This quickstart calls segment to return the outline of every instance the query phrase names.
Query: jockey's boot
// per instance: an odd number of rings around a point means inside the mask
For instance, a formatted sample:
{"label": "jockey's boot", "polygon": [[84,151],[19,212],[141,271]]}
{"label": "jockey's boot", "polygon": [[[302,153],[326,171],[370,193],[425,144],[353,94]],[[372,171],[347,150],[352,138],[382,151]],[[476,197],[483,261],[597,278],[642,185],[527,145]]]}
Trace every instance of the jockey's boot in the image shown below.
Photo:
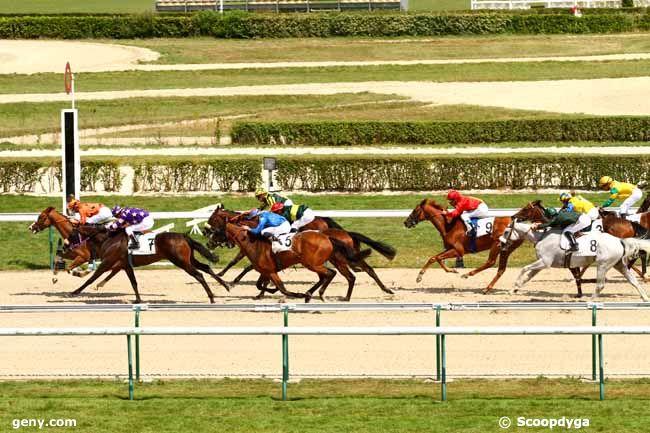
{"label": "jockey's boot", "polygon": [[574,235],[574,233],[567,231],[568,232],[564,232],[564,234],[568,240],[570,245],[569,251],[575,252],[578,251],[578,245]]}
{"label": "jockey's boot", "polygon": [[129,243],[128,249],[131,250],[136,250],[140,248],[140,245],[138,240],[134,234],[131,234],[129,237],[130,242]]}

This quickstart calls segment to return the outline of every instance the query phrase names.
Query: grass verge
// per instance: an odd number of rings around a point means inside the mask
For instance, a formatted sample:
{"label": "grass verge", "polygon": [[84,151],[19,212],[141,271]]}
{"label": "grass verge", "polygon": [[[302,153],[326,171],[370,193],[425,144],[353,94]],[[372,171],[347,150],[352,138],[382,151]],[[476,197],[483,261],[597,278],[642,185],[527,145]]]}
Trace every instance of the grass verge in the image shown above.
{"label": "grass verge", "polygon": [[[0,383],[0,422],[9,431],[13,420],[36,417],[44,419],[75,419],[79,430],[95,433],[126,431],[151,432],[342,432],[445,432],[484,433],[504,431],[497,425],[500,417],[509,416],[515,423],[518,417],[588,419],[589,430],[605,432],[644,432],[650,420],[646,410],[650,396],[650,385],[644,380],[607,382],[607,400],[598,402],[597,384],[586,384],[574,379],[551,379],[539,378],[535,380],[460,380],[449,384],[447,403],[439,402],[439,385],[419,381],[377,380],[306,380],[289,386],[289,401],[279,401],[280,385],[267,380],[223,380],[163,381],[136,385],[136,401],[128,401],[126,384],[115,381],[25,381]],[[548,431],[544,428],[518,429],[513,426],[512,431]]]}

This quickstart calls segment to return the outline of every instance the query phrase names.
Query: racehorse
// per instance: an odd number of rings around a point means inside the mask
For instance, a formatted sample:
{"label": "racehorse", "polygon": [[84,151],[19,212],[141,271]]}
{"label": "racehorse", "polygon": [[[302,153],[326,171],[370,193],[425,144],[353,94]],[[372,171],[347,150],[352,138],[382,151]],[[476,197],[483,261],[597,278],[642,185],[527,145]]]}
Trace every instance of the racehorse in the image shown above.
{"label": "racehorse", "polygon": [[[218,257],[214,256],[206,247],[184,234],[169,232],[157,234],[154,240],[155,253],[148,255],[130,255],[128,251],[128,240],[124,231],[120,231],[109,237],[102,243],[99,254],[101,262],[94,274],[76,290],[71,295],[78,295],[104,273],[110,270],[107,281],[122,269],[126,272],[136,296],[136,303],[142,303],[138,290],[133,267],[148,265],[165,259],[184,270],[198,281],[206,291],[211,303],[214,303],[214,296],[203,276],[199,270],[209,274],[229,291],[229,285],[215,274],[209,266],[197,260],[193,255],[195,251],[213,263],[218,262]],[[79,225],[78,230],[82,236],[91,237],[107,232],[104,225]]]}
{"label": "racehorse", "polygon": [[[441,213],[446,209],[431,199],[423,199],[414,209],[404,222],[405,228],[414,228],[420,221],[428,220],[439,232],[442,238],[445,250],[437,255],[430,257],[419,273],[416,281],[421,282],[424,273],[435,261],[447,272],[458,272],[447,267],[442,260],[454,257],[463,257],[470,249],[470,238],[467,234],[464,222],[459,218],[455,218],[450,221]],[[477,237],[475,243],[475,252],[489,250],[488,260],[482,265],[468,273],[464,277],[472,276],[494,265],[499,254],[505,254],[505,261],[511,251],[501,251],[499,239],[510,222],[510,217],[497,217],[494,221],[492,234]],[[500,275],[500,273],[484,291],[485,294],[490,290]]]}
{"label": "racehorse", "polygon": [[[84,277],[92,271],[80,271],[75,269],[85,263],[89,262],[93,256],[93,251],[97,252],[106,235],[101,233],[100,235],[85,240],[81,244],[73,248],[65,250],[60,257],[73,260],[65,269],[66,272],[79,277]],[[66,216],[60,213],[53,207],[48,207],[41,212],[36,221],[29,226],[29,230],[35,234],[53,225],[63,238],[67,239],[74,230],[74,226]],[[55,267],[53,271],[54,275],[52,279],[54,284],[58,281],[57,277],[58,269]],[[98,285],[99,288],[104,285],[105,281]]]}
{"label": "racehorse", "polygon": [[[599,214],[603,221],[603,227],[604,231],[617,237],[622,238],[629,238],[631,237],[643,239],[650,239],[650,212],[643,212],[640,217],[639,223],[619,217],[616,212],[606,210],[601,208]],[[642,277],[646,274],[647,262],[647,256],[641,256],[642,266],[641,272],[634,267],[635,271]]]}
{"label": "racehorse", "polygon": [[[394,248],[382,242],[371,239],[359,233],[345,231],[341,228],[327,228],[332,226],[341,227],[329,218],[316,218],[313,222],[306,226],[310,230],[317,230],[344,243],[349,248],[354,249],[358,254],[361,250],[359,244],[364,243],[391,261],[397,253]],[[229,220],[236,219],[239,223],[253,227],[257,225],[258,218],[247,219],[241,220],[242,213],[226,210],[219,205],[211,216],[203,231],[204,235],[208,237],[208,248],[214,248],[226,244],[225,225]],[[353,270],[366,272],[386,294],[395,294],[392,290],[386,287],[373,269],[363,258],[353,263],[348,263]],[[354,275],[350,274],[351,278],[347,277],[345,271],[340,271],[348,280],[349,286],[344,301],[350,301],[355,279]],[[241,248],[237,255],[225,269],[217,275],[221,276],[231,266],[241,260],[245,255]],[[253,265],[249,265],[234,279],[233,284],[239,281],[248,272],[253,269]]]}
{"label": "racehorse", "polygon": [[[597,267],[597,277],[596,288],[591,298],[595,300],[604,288],[606,273],[613,267],[625,277],[627,281],[635,287],[644,301],[650,301],[645,291],[639,284],[627,265],[630,260],[638,256],[641,251],[650,252],[650,241],[632,238],[620,239],[607,233],[596,232],[597,240],[597,250],[595,256],[586,256],[572,255],[570,259],[570,268],[577,268],[588,266],[595,263]],[[557,230],[544,233],[533,231],[531,225],[515,222],[506,231],[502,237],[502,242],[510,242],[524,239],[534,243],[538,260],[522,268],[514,287],[510,293],[515,293],[541,270],[551,267],[558,268],[565,267],[566,257],[566,252],[560,248],[560,240],[563,234]]]}
{"label": "racehorse", "polygon": [[[251,262],[260,276],[256,284],[261,293],[258,297],[262,297],[265,291],[274,292],[279,289],[285,296],[303,298],[309,302],[314,292],[319,288],[319,298],[324,301],[323,294],[337,272],[329,268],[324,265],[328,260],[348,278],[347,274],[351,275],[346,264],[357,262],[365,258],[370,254],[370,249],[358,253],[335,238],[321,232],[313,231],[305,231],[296,233],[292,240],[292,246],[290,250],[273,254],[271,243],[266,240],[255,237],[246,228],[232,222],[226,222],[225,229],[225,236],[228,243],[233,246],[237,244]],[[304,294],[288,291],[278,275],[278,271],[297,264],[301,264],[318,275],[319,281]],[[275,285],[276,289],[270,290],[265,287],[269,280]],[[350,288],[348,295],[352,294]]]}

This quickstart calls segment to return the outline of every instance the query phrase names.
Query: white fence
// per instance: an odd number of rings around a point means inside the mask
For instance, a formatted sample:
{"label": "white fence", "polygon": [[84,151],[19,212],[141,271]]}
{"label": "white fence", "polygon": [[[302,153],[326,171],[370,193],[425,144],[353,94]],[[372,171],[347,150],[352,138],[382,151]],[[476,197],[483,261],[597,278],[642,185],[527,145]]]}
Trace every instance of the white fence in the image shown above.
{"label": "white fence", "polygon": [[530,9],[531,5],[540,5],[547,8],[564,8],[569,9],[576,5],[580,8],[621,8],[621,0],[580,0],[576,1],[572,0],[546,0],[542,1],[528,0],[471,0],[471,10],[520,9]]}
{"label": "white fence", "polygon": [[293,327],[285,326],[283,327],[106,327],[84,328],[0,328],[0,336],[8,337],[53,336],[127,336],[128,365],[129,375],[129,400],[134,399],[134,388],[132,359],[131,336],[158,335],[282,335],[282,353],[283,363],[282,396],[286,400],[289,375],[288,368],[289,355],[288,340],[289,335],[337,335],[341,336],[356,335],[378,335],[391,336],[414,335],[427,335],[439,337],[441,342],[440,359],[442,369],[441,384],[441,400],[446,401],[447,388],[446,379],[447,364],[446,359],[446,337],[460,335],[467,336],[496,335],[590,335],[598,338],[600,400],[604,400],[604,368],[602,335],[650,335],[650,326],[533,326],[515,327],[511,326],[449,327],[434,327],[430,326],[418,327]]}

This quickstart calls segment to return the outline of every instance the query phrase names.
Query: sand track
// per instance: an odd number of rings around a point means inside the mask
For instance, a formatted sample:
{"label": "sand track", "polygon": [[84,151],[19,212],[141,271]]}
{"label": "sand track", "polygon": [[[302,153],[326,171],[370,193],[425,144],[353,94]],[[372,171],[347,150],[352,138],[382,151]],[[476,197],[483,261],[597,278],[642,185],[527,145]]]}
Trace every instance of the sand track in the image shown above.
{"label": "sand track", "polygon": [[[426,337],[291,337],[291,372],[297,376],[361,375],[392,376],[431,376],[435,370],[434,338]],[[590,375],[590,337],[518,337],[449,337],[449,372],[450,376],[493,375]],[[280,338],[270,337],[142,337],[143,373],[150,376],[278,376],[281,371]],[[513,296],[506,294],[518,272],[509,269],[493,295],[483,296],[479,291],[492,276],[494,269],[469,280],[434,269],[427,273],[422,284],[415,284],[416,269],[380,269],[379,276],[398,293],[393,296],[383,294],[365,275],[359,274],[353,302],[459,302],[531,300],[573,301],[574,289],[567,270],[544,271],[530,284],[526,294]],[[0,347],[1,366],[0,375],[10,377],[96,375],[109,376],[126,374],[126,349],[123,337],[20,337]],[[66,276],[53,288],[48,271],[2,272],[3,289],[0,293],[0,304],[65,304],[128,303],[134,298],[125,276],[119,275],[100,292],[90,288],[81,298],[67,298],[66,294],[78,286],[81,280]],[[443,312],[443,325],[590,325],[590,311],[527,311],[519,312],[470,311],[466,312]],[[365,312],[295,313],[290,316],[290,324],[296,326],[413,326],[434,324],[433,312]],[[197,312],[148,312],[142,314],[143,326],[278,326],[283,322],[279,313]],[[191,278],[177,270],[136,271],[143,300],[152,303],[174,303],[207,302],[206,294]],[[133,313],[0,313],[0,327],[129,326],[133,324]],[[650,348],[645,337],[605,337],[606,355],[605,371],[609,374],[635,375],[650,374],[647,362]],[[252,277],[229,293],[211,283],[219,303],[251,303],[255,291]],[[648,313],[610,311],[599,313],[599,325],[641,325],[649,323]],[[640,301],[635,291],[611,273],[602,301]],[[305,290],[315,279],[303,270],[290,270],[283,276],[295,290]],[[338,276],[327,292],[329,302],[339,301],[346,291],[343,280]],[[264,302],[278,303],[279,297],[269,296]],[[589,294],[594,285],[586,285]]]}

